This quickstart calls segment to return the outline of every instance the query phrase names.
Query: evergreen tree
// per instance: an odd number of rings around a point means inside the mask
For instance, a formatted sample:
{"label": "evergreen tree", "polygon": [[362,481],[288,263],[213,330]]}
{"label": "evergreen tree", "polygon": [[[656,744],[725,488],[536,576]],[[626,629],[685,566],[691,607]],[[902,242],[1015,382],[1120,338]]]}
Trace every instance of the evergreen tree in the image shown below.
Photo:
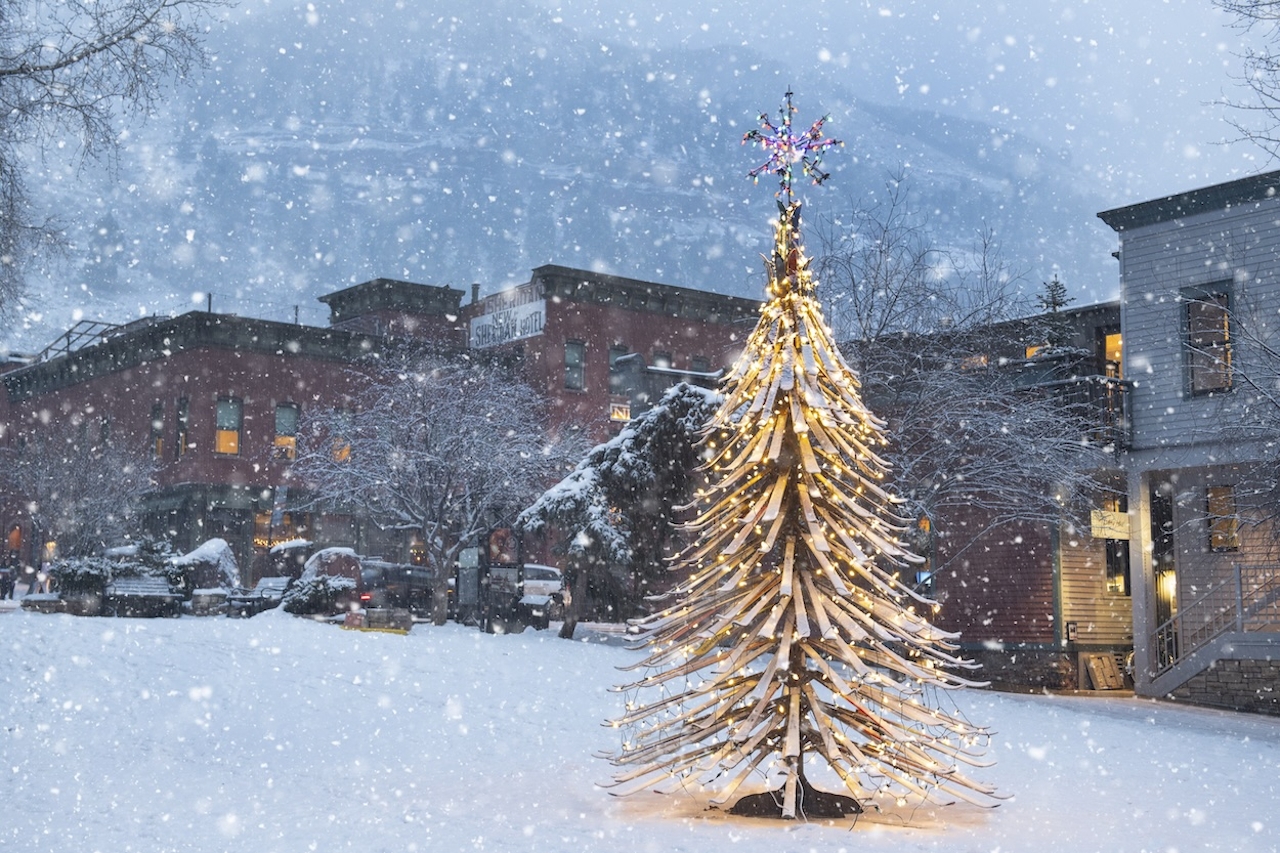
{"label": "evergreen tree", "polygon": [[1051,281],[1044,282],[1044,291],[1037,296],[1037,303],[1042,310],[1049,313],[1057,313],[1073,302],[1074,298],[1068,296],[1065,283],[1061,282],[1055,274]]}
{"label": "evergreen tree", "polygon": [[[991,805],[994,789],[962,774],[959,764],[980,765],[987,732],[930,704],[934,689],[974,684],[955,672],[974,667],[955,655],[955,636],[938,630],[925,618],[936,605],[906,587],[898,575],[920,561],[898,539],[904,528],[885,484],[884,425],[862,404],[857,377],[842,358],[821,314],[800,235],[800,204],[790,193],[794,165],[820,183],[819,159],[825,146],[819,120],[805,135],[792,134],[790,92],[778,128],[762,117],[765,131],[747,134],[770,151],[769,161],[754,172],[781,175],[774,253],[767,261],[768,301],[741,357],[723,385],[721,402],[703,437],[708,485],[698,493],[698,515],[687,526],[693,538],[672,565],[680,581],[657,614],[640,621],[645,658],[633,666],[651,673],[624,687],[637,697],[614,724],[627,730],[622,749],[614,756],[616,794],[695,782],[718,790],[712,804],[724,805],[751,779],[780,788],[738,799],[735,813],[793,817],[857,814],[877,793]],[[852,796],[817,791],[806,779],[806,758],[822,759]]]}
{"label": "evergreen tree", "polygon": [[1069,337],[1069,325],[1066,320],[1058,316],[1060,312],[1073,302],[1074,298],[1068,297],[1065,283],[1061,282],[1055,274],[1051,280],[1043,283],[1043,291],[1036,297],[1038,306],[1045,312],[1045,317],[1041,319],[1045,343],[1051,347],[1059,347],[1065,344]]}
{"label": "evergreen tree", "polygon": [[629,609],[634,616],[661,571],[673,530],[675,507],[688,503],[698,461],[696,444],[701,429],[715,410],[720,398],[717,393],[680,382],[667,391],[657,404],[627,425],[617,436],[593,448],[568,476],[549,489],[519,516],[518,525],[529,533],[555,533],[561,542],[555,549],[566,557],[565,574],[571,593],[561,635],[572,639],[578,619],[590,617],[589,600],[613,599],[615,609]]}

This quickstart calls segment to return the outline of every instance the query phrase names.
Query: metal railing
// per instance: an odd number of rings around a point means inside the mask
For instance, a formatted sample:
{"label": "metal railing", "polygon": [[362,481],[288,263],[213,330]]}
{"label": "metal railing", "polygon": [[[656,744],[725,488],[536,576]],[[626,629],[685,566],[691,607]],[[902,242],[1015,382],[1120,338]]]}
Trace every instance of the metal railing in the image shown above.
{"label": "metal railing", "polygon": [[157,320],[156,316],[150,315],[122,324],[116,324],[93,320],[81,320],[61,335],[33,358],[33,363],[46,362],[82,349],[100,344],[112,338],[140,327],[154,324]]}
{"label": "metal railing", "polygon": [[1158,627],[1152,634],[1152,646],[1155,675],[1161,674],[1174,666],[1177,662],[1226,632],[1280,632],[1280,565],[1234,565],[1229,576],[1208,589],[1202,596],[1181,609],[1170,619]]}
{"label": "metal railing", "polygon": [[1038,383],[1031,387],[1051,394],[1066,406],[1081,413],[1090,425],[1086,438],[1095,445],[1128,448],[1131,438],[1130,397],[1131,381],[1109,376],[1088,375]]}

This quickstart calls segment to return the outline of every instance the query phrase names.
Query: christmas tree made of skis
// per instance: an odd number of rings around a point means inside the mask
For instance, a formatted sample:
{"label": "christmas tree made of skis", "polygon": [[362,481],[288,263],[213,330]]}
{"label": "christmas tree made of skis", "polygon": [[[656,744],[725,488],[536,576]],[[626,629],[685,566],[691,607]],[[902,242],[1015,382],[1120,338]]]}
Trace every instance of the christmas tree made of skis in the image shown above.
{"label": "christmas tree made of skis", "polygon": [[[861,402],[858,378],[841,356],[820,311],[800,232],[800,202],[791,194],[795,169],[820,184],[822,152],[837,141],[822,138],[823,119],[798,136],[792,129],[792,95],[787,92],[778,127],[761,115],[762,128],[745,136],[768,151],[768,160],[750,175],[778,174],[778,218],[772,258],[766,258],[769,297],[747,347],[722,385],[723,403],[705,429],[702,445],[707,485],[698,494],[688,544],[671,567],[684,579],[660,603],[663,609],[639,623],[645,658],[630,668],[649,673],[620,689],[631,697],[625,713],[611,723],[624,733],[611,792],[621,795],[648,789],[673,790],[692,785],[715,792],[711,804],[722,807],[742,791],[731,811],[739,814],[793,818],[858,814],[881,798],[995,805],[994,789],[964,775],[960,765],[982,766],[989,734],[931,701],[945,689],[976,685],[957,674],[975,668],[956,656],[955,636],[929,624],[937,604],[918,595],[898,577],[921,563],[898,540],[905,527],[884,484],[887,466],[876,454],[885,443],[884,424]],[[848,793],[832,793],[813,788],[805,772],[824,763],[826,776]]]}

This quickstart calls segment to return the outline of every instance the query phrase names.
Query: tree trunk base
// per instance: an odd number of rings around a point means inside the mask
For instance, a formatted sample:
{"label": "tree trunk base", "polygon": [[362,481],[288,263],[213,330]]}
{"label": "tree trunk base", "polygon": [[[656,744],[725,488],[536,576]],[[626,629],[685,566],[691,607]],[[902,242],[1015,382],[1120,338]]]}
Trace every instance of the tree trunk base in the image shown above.
{"label": "tree trunk base", "polygon": [[[838,818],[860,815],[864,809],[856,798],[819,790],[811,786],[802,775],[799,780],[797,802],[797,817],[808,818]],[[729,813],[736,816],[784,819],[782,803],[781,789],[743,796],[729,809]]]}

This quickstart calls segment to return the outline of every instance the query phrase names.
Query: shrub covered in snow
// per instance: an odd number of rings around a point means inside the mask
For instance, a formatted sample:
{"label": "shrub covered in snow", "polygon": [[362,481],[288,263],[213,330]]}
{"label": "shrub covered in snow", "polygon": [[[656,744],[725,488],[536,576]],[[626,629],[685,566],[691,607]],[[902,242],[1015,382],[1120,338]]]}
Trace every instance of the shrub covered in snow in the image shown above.
{"label": "shrub covered in snow", "polygon": [[72,594],[83,593],[102,593],[106,585],[113,577],[113,567],[111,561],[104,557],[95,557],[82,556],[59,559],[50,566],[50,574],[59,592]]}
{"label": "shrub covered in snow", "polygon": [[283,597],[281,607],[287,612],[297,615],[325,615],[335,613],[339,608],[340,597],[356,589],[355,581],[346,577],[316,574],[300,580],[290,587]]}
{"label": "shrub covered in snow", "polygon": [[304,580],[320,575],[341,576],[354,580],[359,577],[361,569],[359,557],[353,549],[346,547],[329,547],[316,552],[306,560],[300,578]]}
{"label": "shrub covered in snow", "polygon": [[552,550],[565,556],[565,574],[573,595],[562,636],[570,636],[577,618],[616,619],[644,612],[643,597],[667,581],[664,558],[673,539],[676,508],[688,503],[698,475],[697,437],[720,403],[719,393],[680,382],[667,391],[655,406],[632,421],[617,436],[591,450],[576,468],[519,515],[517,525],[531,534],[557,533],[561,537]]}
{"label": "shrub covered in snow", "polygon": [[181,588],[181,576],[175,572],[171,563],[176,553],[168,542],[147,537],[139,540],[132,544],[110,549],[105,554],[113,566],[112,577],[128,577],[143,576],[164,577],[175,588]]}

